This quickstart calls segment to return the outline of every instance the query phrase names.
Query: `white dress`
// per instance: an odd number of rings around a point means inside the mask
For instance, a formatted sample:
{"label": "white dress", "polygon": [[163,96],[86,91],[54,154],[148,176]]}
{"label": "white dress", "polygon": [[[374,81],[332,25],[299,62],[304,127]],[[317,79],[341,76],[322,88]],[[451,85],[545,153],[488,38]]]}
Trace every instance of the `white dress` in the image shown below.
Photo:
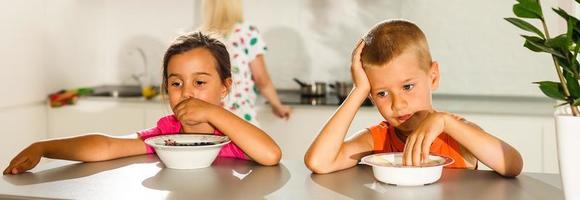
{"label": "white dress", "polygon": [[225,108],[234,113],[241,118],[257,126],[259,125],[256,119],[256,111],[255,107],[258,91],[254,82],[249,64],[259,55],[264,53],[267,49],[265,42],[257,29],[253,26],[242,23],[238,23],[234,27],[232,32],[225,37],[225,42],[230,56],[232,77],[233,83],[229,95],[223,99],[223,104]]}

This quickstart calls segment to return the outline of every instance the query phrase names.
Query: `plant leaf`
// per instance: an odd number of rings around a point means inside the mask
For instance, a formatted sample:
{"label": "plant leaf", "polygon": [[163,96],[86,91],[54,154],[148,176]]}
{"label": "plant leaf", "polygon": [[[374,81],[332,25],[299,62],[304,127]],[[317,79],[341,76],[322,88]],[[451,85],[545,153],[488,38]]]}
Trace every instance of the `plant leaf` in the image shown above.
{"label": "plant leaf", "polygon": [[556,9],[552,8],[552,10],[564,19],[567,23],[567,32],[570,36],[571,33],[571,37],[569,37],[572,41],[576,41],[580,39],[580,20],[574,16],[570,15],[564,10],[560,8]]}
{"label": "plant leaf", "polygon": [[566,80],[568,88],[569,91],[571,96],[573,99],[580,98],[580,86],[578,82],[579,81],[575,79],[574,74],[570,73],[564,73],[564,76]]}
{"label": "plant leaf", "polygon": [[554,99],[566,101],[564,94],[563,95],[563,90],[559,82],[547,81],[542,81],[533,83],[539,84],[539,87],[542,92],[547,96]]}
{"label": "plant leaf", "polygon": [[580,98],[577,98],[575,101],[574,99],[573,106],[580,106]]}
{"label": "plant leaf", "polygon": [[507,21],[518,27],[523,30],[535,33],[543,39],[545,39],[545,37],[543,33],[537,28],[531,24],[521,19],[517,18],[503,18]]}
{"label": "plant leaf", "polygon": [[[549,47],[548,47],[542,43],[538,42],[540,41],[544,41],[544,40],[538,37],[521,35],[526,39],[526,43],[527,43],[537,49],[539,49],[544,52],[546,52],[558,57],[566,59],[566,57],[559,52]],[[526,44],[523,45],[529,48]],[[535,50],[529,49],[533,51]]]}
{"label": "plant leaf", "polygon": [[530,18],[543,20],[543,17],[541,9],[540,4],[537,0],[518,0],[518,4],[517,2],[513,7],[513,11],[516,16],[523,18]]}
{"label": "plant leaf", "polygon": [[569,49],[570,41],[567,36],[566,34],[562,34],[550,39],[546,41],[546,46],[556,49],[557,48],[561,48],[566,50],[567,52]]}
{"label": "plant leaf", "polygon": [[558,62],[564,71],[564,72],[569,73],[573,73],[573,71],[571,69],[571,65],[568,60],[569,59],[565,59],[557,57]]}
{"label": "plant leaf", "polygon": [[526,39],[523,46],[531,50],[531,51],[538,52],[545,52],[540,48],[536,47],[536,46],[529,42],[529,40],[533,41],[538,44],[542,44],[546,41],[541,38],[537,37],[529,37],[524,39]]}

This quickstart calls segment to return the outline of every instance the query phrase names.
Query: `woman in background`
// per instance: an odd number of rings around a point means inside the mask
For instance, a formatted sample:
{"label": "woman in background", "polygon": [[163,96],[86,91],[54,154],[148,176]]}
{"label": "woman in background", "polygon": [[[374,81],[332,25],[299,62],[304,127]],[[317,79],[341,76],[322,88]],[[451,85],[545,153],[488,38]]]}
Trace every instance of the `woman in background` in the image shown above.
{"label": "woman in background", "polygon": [[257,28],[244,22],[243,17],[241,0],[203,0],[203,19],[201,30],[205,32],[210,32],[218,34],[222,36],[230,54],[232,67],[233,86],[228,97],[223,100],[224,107],[247,121],[257,125],[255,105],[258,91],[265,97],[270,104],[275,115],[281,118],[288,119],[292,111],[291,107],[282,104],[277,94],[274,86],[267,71],[263,54],[267,49],[266,45]]}

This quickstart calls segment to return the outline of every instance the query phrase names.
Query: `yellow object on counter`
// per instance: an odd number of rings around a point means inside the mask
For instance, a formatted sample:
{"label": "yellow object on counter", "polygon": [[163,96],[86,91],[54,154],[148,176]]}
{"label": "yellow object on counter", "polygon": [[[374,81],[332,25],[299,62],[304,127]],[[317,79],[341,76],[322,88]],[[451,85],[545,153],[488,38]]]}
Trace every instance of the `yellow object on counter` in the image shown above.
{"label": "yellow object on counter", "polygon": [[158,93],[154,88],[153,86],[143,86],[142,89],[142,93],[143,97],[145,97],[147,99],[151,99],[157,95]]}

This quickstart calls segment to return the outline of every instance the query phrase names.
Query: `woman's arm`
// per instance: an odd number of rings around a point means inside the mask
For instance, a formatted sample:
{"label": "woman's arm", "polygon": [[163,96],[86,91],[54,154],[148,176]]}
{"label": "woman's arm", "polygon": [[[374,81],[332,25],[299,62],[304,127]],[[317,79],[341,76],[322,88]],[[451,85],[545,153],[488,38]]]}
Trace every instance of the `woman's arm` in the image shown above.
{"label": "woman's arm", "polygon": [[268,101],[271,105],[274,112],[278,117],[284,118],[288,119],[292,111],[290,107],[282,104],[276,92],[276,90],[272,82],[269,74],[266,67],[263,55],[259,54],[255,59],[250,62],[250,67],[252,74],[252,76],[261,93]]}
{"label": "woman's arm", "polygon": [[278,145],[274,141],[273,139],[260,129],[238,117],[234,114],[218,106],[213,106],[213,110],[212,108],[207,115],[210,124],[225,134],[253,160],[263,165],[274,165],[278,164],[281,158],[281,151]]}
{"label": "woman's arm", "polygon": [[76,137],[40,141],[32,144],[21,152],[11,161],[9,166],[4,170],[3,174],[19,174],[35,167],[42,157],[57,159],[61,159],[88,162],[108,160],[135,155],[146,154],[145,143],[141,140],[135,134],[129,137],[113,137],[100,134],[90,134]]}

